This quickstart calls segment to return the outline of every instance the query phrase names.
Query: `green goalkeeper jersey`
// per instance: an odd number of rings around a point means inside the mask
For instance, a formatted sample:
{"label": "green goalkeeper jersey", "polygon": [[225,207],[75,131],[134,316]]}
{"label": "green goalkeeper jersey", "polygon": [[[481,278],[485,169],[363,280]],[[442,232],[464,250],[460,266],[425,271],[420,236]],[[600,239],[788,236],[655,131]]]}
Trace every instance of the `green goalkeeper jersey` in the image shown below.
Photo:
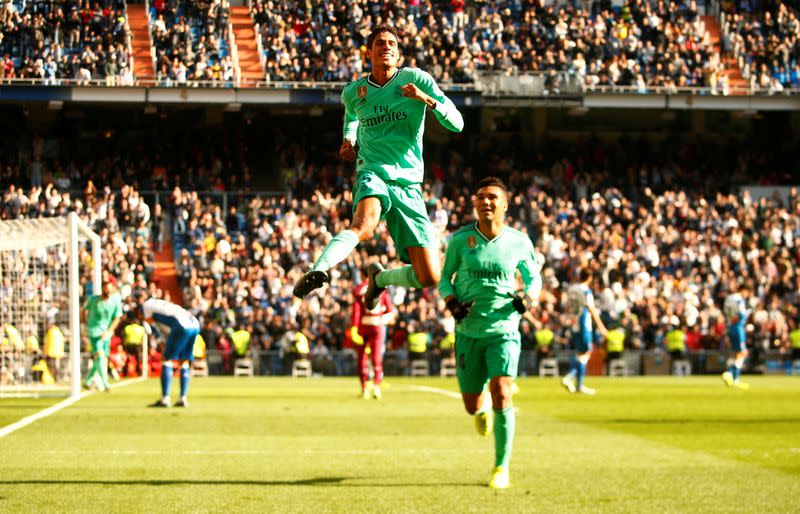
{"label": "green goalkeeper jersey", "polygon": [[450,131],[459,132],[463,129],[463,119],[456,107],[443,93],[429,74],[417,68],[400,68],[390,80],[382,86],[378,85],[367,76],[349,83],[342,92],[342,99],[345,109],[343,138],[359,145],[356,167],[357,171],[372,171],[385,180],[398,182],[402,184],[417,184],[422,182],[424,170],[422,155],[424,124],[427,105],[420,101],[402,96],[401,86],[412,83],[435,100],[437,104],[433,112],[441,124]]}
{"label": "green goalkeeper jersey", "polygon": [[84,307],[87,312],[87,317],[86,324],[88,337],[93,338],[100,337],[104,331],[108,329],[113,321],[118,317],[122,315],[122,303],[119,294],[114,293],[104,300],[100,295],[93,296],[86,300]]}
{"label": "green goalkeeper jersey", "polygon": [[520,271],[525,287],[525,292],[536,298],[541,288],[541,280],[532,242],[526,234],[507,226],[492,240],[487,239],[475,224],[463,228],[454,233],[447,247],[445,261],[438,289],[443,300],[452,295],[460,302],[474,302],[468,316],[457,325],[456,332],[463,335],[478,338],[491,335],[518,331],[521,315],[513,308],[512,299],[517,293],[516,270]]}

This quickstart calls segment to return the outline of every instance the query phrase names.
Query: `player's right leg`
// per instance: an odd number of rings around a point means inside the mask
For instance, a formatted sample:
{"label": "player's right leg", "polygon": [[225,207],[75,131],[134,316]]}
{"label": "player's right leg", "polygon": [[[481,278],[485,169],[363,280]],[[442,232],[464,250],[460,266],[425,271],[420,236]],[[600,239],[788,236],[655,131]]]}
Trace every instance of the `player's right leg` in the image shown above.
{"label": "player's right leg", "polygon": [[473,416],[476,430],[478,434],[485,437],[489,435],[493,428],[493,415],[491,398],[487,390],[489,375],[483,355],[483,349],[479,340],[456,334],[456,347],[457,376],[466,412]]}
{"label": "player's right leg", "polygon": [[353,220],[350,228],[335,235],[325,248],[319,258],[312,267],[295,285],[293,292],[294,296],[301,298],[328,282],[329,278],[327,272],[333,267],[346,258],[360,242],[372,238],[383,213],[391,208],[387,187],[384,181],[371,172],[362,172],[357,179],[354,188],[354,207]]}
{"label": "player's right leg", "polygon": [[733,369],[734,367],[733,380],[733,386],[742,389],[749,389],[749,384],[745,383],[740,380],[741,375],[741,371],[743,367],[745,360],[747,356],[747,350],[742,343],[736,353],[734,358]]}
{"label": "player's right leg", "polygon": [[418,185],[402,186],[393,183],[388,188],[393,208],[386,213],[387,227],[397,249],[400,260],[409,264],[405,266],[389,270],[378,270],[370,275],[370,286],[365,294],[364,300],[367,308],[374,308],[383,289],[389,285],[397,285],[409,288],[418,288],[435,286],[440,279],[439,242],[427,213],[427,209],[422,194],[421,189]]}
{"label": "player's right leg", "polygon": [[576,392],[588,395],[592,395],[597,394],[595,390],[585,385],[584,381],[589,360],[591,356],[591,347],[588,351],[578,354],[577,359],[576,391]]}
{"label": "player's right leg", "polygon": [[486,348],[485,357],[488,373],[491,378],[489,388],[491,394],[494,413],[495,465],[489,486],[495,489],[503,489],[510,486],[510,479],[509,466],[512,450],[515,431],[516,417],[512,401],[514,381],[517,375],[521,344],[519,332],[494,336],[489,341]]}
{"label": "player's right leg", "polygon": [[385,327],[380,326],[375,328],[374,334],[368,340],[370,345],[373,365],[374,380],[373,381],[374,385],[372,395],[374,399],[382,400],[382,391],[381,386],[383,378],[383,368],[382,363],[385,346],[385,340],[386,332]]}
{"label": "player's right leg", "polygon": [[92,366],[85,380],[85,387],[89,388],[92,387],[95,380],[99,379],[104,389],[108,389],[107,379],[104,380],[103,367],[107,365],[104,352],[105,345],[103,340],[99,338],[90,338],[90,345],[92,356]]}
{"label": "player's right leg", "polygon": [[189,407],[188,396],[188,392],[191,375],[191,363],[194,357],[194,342],[199,332],[199,328],[181,329],[181,336],[180,348],[178,352],[178,356],[181,362],[180,371],[180,399],[175,405],[178,407]]}
{"label": "player's right leg", "polygon": [[368,356],[366,350],[367,346],[365,337],[365,341],[361,344],[354,344],[354,348],[357,354],[357,358],[361,388],[361,397],[364,399],[370,399],[370,392],[368,386],[369,375],[368,364]]}
{"label": "player's right leg", "polygon": [[165,349],[162,358],[162,364],[160,381],[161,385],[161,397],[150,406],[153,407],[171,407],[171,402],[170,395],[173,378],[174,366],[174,361],[180,361],[182,360],[179,352],[181,348],[180,346],[181,338],[185,335],[178,325],[172,327],[166,342]]}

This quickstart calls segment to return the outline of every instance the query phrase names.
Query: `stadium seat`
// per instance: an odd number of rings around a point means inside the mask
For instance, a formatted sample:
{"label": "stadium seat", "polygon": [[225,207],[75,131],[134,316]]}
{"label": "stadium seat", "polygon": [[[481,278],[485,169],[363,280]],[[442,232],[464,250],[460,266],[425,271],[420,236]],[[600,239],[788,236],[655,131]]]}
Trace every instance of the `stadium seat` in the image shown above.
{"label": "stadium seat", "polygon": [[796,374],[800,374],[800,359],[798,360],[793,360],[792,363],[792,368],[791,373]]}
{"label": "stadium seat", "polygon": [[672,366],[672,374],[679,376],[688,376],[692,374],[692,369],[691,364],[688,360],[682,359],[673,361]]}
{"label": "stadium seat", "polygon": [[312,369],[310,361],[306,359],[295,360],[292,366],[292,377],[304,377],[308,378],[312,376]]}
{"label": "stadium seat", "polygon": [[440,368],[440,376],[445,377],[451,377],[456,376],[456,363],[455,358],[449,358],[441,361]]}
{"label": "stadium seat", "polygon": [[234,376],[254,376],[254,365],[252,359],[248,358],[242,358],[236,360],[234,364]]}
{"label": "stadium seat", "polygon": [[410,366],[410,372],[411,376],[419,377],[422,376],[429,376],[430,372],[429,364],[427,360],[420,359],[411,361]]}
{"label": "stadium seat", "polygon": [[208,363],[204,360],[196,360],[192,362],[191,373],[191,377],[209,377]]}
{"label": "stadium seat", "polygon": [[539,377],[559,377],[558,367],[558,363],[556,359],[548,358],[550,359],[542,359],[539,365]]}
{"label": "stadium seat", "polygon": [[628,370],[626,361],[623,359],[614,359],[609,362],[608,367],[608,376],[623,376],[623,377],[628,375]]}

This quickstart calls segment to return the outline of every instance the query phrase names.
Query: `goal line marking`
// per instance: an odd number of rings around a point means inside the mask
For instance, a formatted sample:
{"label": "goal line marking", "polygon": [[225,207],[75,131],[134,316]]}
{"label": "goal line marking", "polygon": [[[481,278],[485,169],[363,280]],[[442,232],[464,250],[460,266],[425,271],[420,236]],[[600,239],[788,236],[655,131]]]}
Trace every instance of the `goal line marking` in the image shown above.
{"label": "goal line marking", "polygon": [[[73,397],[70,397],[37,413],[33,414],[7,426],[0,428],[0,439],[37,421],[53,414],[73,404],[91,394],[91,391],[84,391]],[[146,379],[146,377],[141,377],[125,381],[113,385],[112,388],[118,388],[127,386],[133,383],[137,383]]]}

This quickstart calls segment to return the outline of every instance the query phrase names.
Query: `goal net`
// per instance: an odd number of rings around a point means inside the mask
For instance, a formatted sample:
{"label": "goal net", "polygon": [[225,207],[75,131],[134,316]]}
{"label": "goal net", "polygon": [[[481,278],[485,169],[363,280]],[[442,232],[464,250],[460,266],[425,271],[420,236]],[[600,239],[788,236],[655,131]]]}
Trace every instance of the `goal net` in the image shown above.
{"label": "goal net", "polygon": [[34,394],[75,395],[81,391],[81,341],[80,310],[87,280],[98,291],[101,283],[101,238],[85,225],[74,212],[65,217],[0,221],[0,395],[11,396]]}

